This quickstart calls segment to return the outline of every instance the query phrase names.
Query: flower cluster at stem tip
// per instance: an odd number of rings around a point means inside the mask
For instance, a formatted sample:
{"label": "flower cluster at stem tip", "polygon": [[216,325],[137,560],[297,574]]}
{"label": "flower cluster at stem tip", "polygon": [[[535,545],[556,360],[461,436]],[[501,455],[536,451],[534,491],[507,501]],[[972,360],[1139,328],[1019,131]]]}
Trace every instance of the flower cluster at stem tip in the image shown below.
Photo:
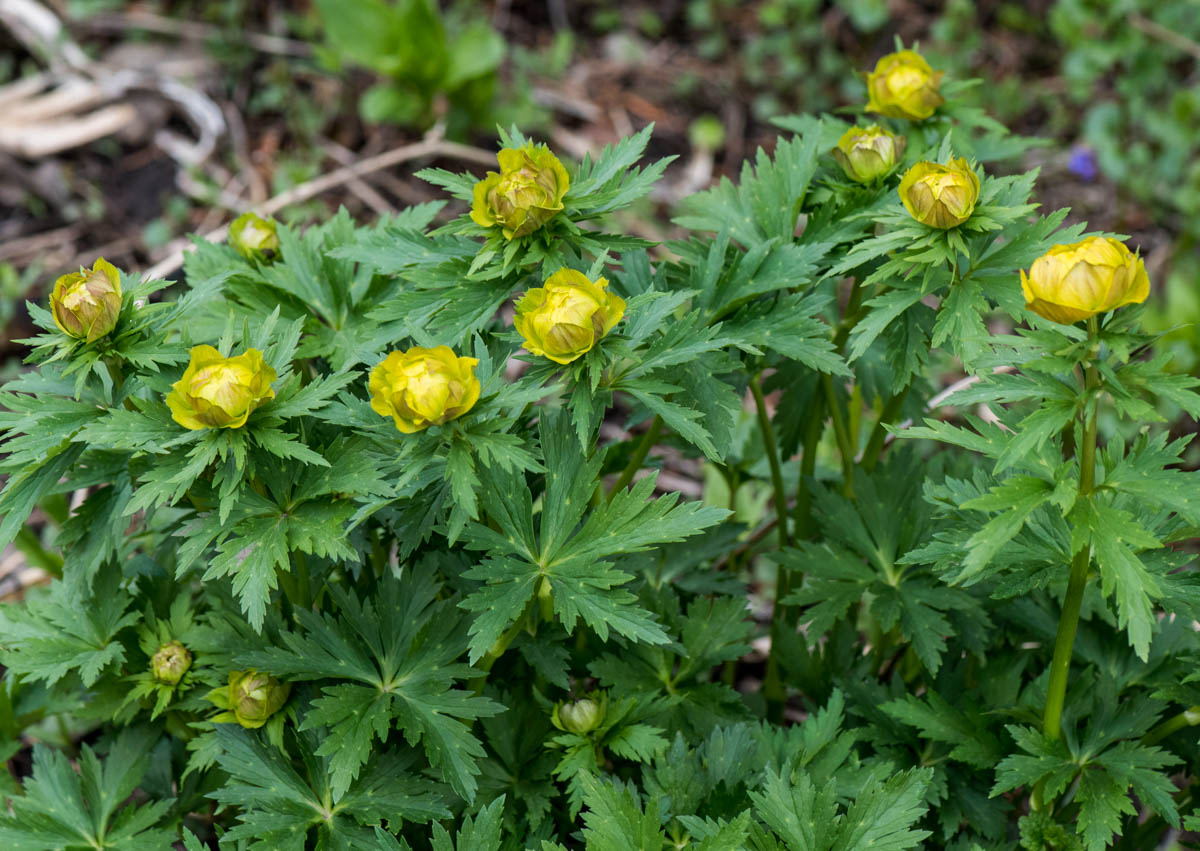
{"label": "flower cluster at stem tip", "polygon": [[[1056,245],[1019,275],[1027,309],[1051,321],[1071,324],[1126,305],[1145,302],[1150,287],[1143,260],[1117,239],[1095,236],[1076,243]],[[960,226],[970,219],[980,199],[981,183],[978,175],[967,159],[950,157],[946,163],[920,161],[906,171],[897,187],[901,202],[913,219],[929,227],[944,230]],[[916,50],[901,50],[882,57],[867,77],[868,103],[865,110],[893,118],[922,121],[931,117],[944,102],[939,90],[944,72],[934,70]],[[902,158],[907,139],[877,126],[849,128],[831,153],[848,178],[866,184],[887,175]]]}

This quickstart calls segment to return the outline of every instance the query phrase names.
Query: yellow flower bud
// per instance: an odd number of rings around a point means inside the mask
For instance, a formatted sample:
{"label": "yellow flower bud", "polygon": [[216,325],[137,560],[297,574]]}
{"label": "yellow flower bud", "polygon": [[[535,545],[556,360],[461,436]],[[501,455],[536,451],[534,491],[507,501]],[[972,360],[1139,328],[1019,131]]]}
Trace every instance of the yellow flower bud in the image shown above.
{"label": "yellow flower bud", "polygon": [[478,359],[458,356],[448,347],[443,345],[430,349],[417,346],[403,352],[394,350],[370,372],[369,383],[372,409],[383,416],[392,416],[398,430],[407,434],[418,432],[432,425],[439,425],[464,414],[472,408],[479,398],[481,387],[473,372]]}
{"label": "yellow flower bud", "polygon": [[934,71],[921,55],[910,49],[882,56],[867,77],[868,99],[867,110],[889,117],[919,120],[928,118],[944,101],[938,91],[944,72]]}
{"label": "yellow flower bud", "polygon": [[270,385],[277,377],[276,371],[264,362],[260,351],[252,348],[237,357],[224,357],[213,346],[202,345],[191,348],[191,360],[181,379],[175,383],[165,400],[176,422],[188,429],[195,430],[207,428],[238,428],[244,425],[253,409],[276,396]]}
{"label": "yellow flower bud", "polygon": [[1143,261],[1118,240],[1104,237],[1091,237],[1080,242],[1055,246],[1033,263],[1028,273],[1021,269],[1021,282],[1028,309],[1052,321],[1069,324],[1130,304],[1144,302],[1149,295],[1149,280]]}
{"label": "yellow flower bud", "polygon": [[527,235],[543,225],[564,208],[563,199],[569,187],[569,177],[561,162],[545,147],[529,143],[518,149],[502,149],[498,154],[500,173],[488,172],[486,178],[475,185],[470,217],[482,227],[501,226],[506,240]]}
{"label": "yellow flower bud", "polygon": [[227,708],[238,724],[245,728],[254,729],[263,726],[269,718],[285,704],[290,693],[290,683],[282,683],[272,676],[252,669],[246,671],[229,673]]}
{"label": "yellow flower bud", "polygon": [[251,212],[247,212],[235,219],[229,227],[229,241],[231,246],[246,259],[269,263],[278,258],[280,247],[276,222],[269,218],[265,219]]}
{"label": "yellow flower bud", "polygon": [[178,683],[189,669],[192,661],[192,655],[183,644],[178,641],[172,641],[161,646],[154,654],[151,661],[151,668],[154,679],[163,684],[174,685]]}
{"label": "yellow flower bud", "polygon": [[849,179],[861,183],[868,183],[887,174],[900,162],[907,143],[907,137],[894,135],[876,125],[867,128],[853,127],[843,135],[831,153]]}
{"label": "yellow flower bud", "polygon": [[925,161],[916,164],[905,173],[898,188],[900,197],[905,207],[915,220],[931,227],[946,229],[960,225],[969,219],[979,198],[980,188],[979,178],[964,158],[951,158],[947,164],[941,164]]}
{"label": "yellow flower bud", "polygon": [[119,270],[100,257],[91,270],[82,269],[78,272],[65,275],[56,280],[50,298],[51,310],[55,323],[62,331],[70,336],[90,343],[110,333],[116,325],[122,304],[122,295]]}
{"label": "yellow flower bud", "polygon": [[606,291],[608,281],[602,277],[593,282],[583,273],[564,267],[546,280],[543,287],[531,289],[516,304],[515,328],[524,338],[526,349],[534,355],[544,356],[560,364],[568,364],[588,351],[622,319],[626,305],[623,299]]}

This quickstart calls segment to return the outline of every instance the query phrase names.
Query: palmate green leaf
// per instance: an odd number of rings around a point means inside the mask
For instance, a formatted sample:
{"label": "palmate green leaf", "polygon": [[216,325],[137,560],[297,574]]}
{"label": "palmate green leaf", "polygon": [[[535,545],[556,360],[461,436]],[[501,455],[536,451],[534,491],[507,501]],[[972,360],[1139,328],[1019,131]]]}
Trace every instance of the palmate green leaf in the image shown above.
{"label": "palmate green leaf", "polygon": [[835,788],[833,784],[825,784],[818,790],[807,773],[802,773],[793,781],[780,773],[768,772],[762,790],[751,794],[757,814],[785,843],[790,851],[829,850],[837,837],[837,825]]}
{"label": "palmate green leaf", "polygon": [[919,289],[904,288],[892,290],[872,298],[863,305],[870,310],[866,315],[853,329],[848,340],[847,358],[851,363],[860,358],[881,334],[902,314],[919,303],[925,294]]}
{"label": "palmate green leaf", "polygon": [[52,685],[72,671],[77,672],[84,686],[92,686],[106,669],[125,661],[125,648],[116,636],[122,630],[138,621],[137,613],[125,612],[132,600],[125,591],[116,589],[117,576],[109,576],[112,587],[94,596],[61,580],[53,582],[45,592],[31,593],[24,604],[11,604],[0,607],[0,645],[3,649],[3,660],[10,673],[31,680],[40,680]]}
{"label": "palmate green leaf", "polygon": [[545,582],[551,595],[554,613],[569,633],[580,618],[605,641],[610,630],[636,641],[664,644],[670,641],[651,614],[637,605],[635,595],[620,587],[634,578],[604,560],[618,554],[639,552],[657,544],[681,541],[722,520],[729,512],[692,503],[679,505],[677,493],[653,500],[654,476],[647,477],[587,514],[602,460],[598,453],[586,457],[564,415],[542,419],[541,439],[546,471],[546,489],[540,500],[539,536],[534,530],[533,497],[524,478],[513,471],[489,470],[482,495],[485,512],[499,530],[472,523],[463,534],[469,548],[489,552],[487,559],[464,573],[464,577],[485,582],[459,605],[478,614],[471,626],[470,659],[476,662],[524,612]]}
{"label": "palmate green leaf", "polygon": [[816,371],[850,377],[850,369],[832,344],[829,326],[817,318],[826,300],[813,294],[786,296],[773,304],[766,302],[740,311],[735,318],[721,324],[722,335],[731,338],[734,345],[752,354],[761,354],[760,349],[772,350],[790,359],[798,361]]}
{"label": "palmate green leaf", "polygon": [[819,129],[800,137],[779,140],[771,157],[759,148],[753,165],[748,161],[744,162],[737,186],[726,177],[714,188],[691,196],[683,202],[684,213],[673,220],[684,228],[716,232],[728,231],[735,240],[748,247],[773,237],[789,243],[793,239],[797,212],[818,164]]}
{"label": "palmate green leaf", "polygon": [[954,583],[969,584],[980,579],[983,572],[1000,550],[1018,534],[1031,514],[1054,496],[1053,485],[1040,478],[1023,475],[1010,477],[990,489],[986,495],[963,503],[960,508],[971,510],[1000,511],[969,538],[966,543],[968,552],[960,570],[949,579]]}
{"label": "palmate green leaf", "polygon": [[470,800],[474,795],[483,747],[462,721],[493,715],[503,708],[492,700],[455,688],[457,682],[474,674],[468,666],[455,663],[465,646],[465,630],[452,600],[438,600],[439,585],[431,568],[412,568],[401,580],[386,575],[376,595],[363,599],[338,587],[331,591],[343,617],[337,619],[303,609],[295,613],[299,629],[281,634],[283,646],[238,654],[238,663],[294,680],[341,680],[342,684],[326,684],[301,728],[327,727],[329,732],[316,753],[330,760],[330,785],[336,797],[345,792],[369,757],[375,740],[384,740],[393,724],[412,746],[421,745],[432,764],[461,796]]}
{"label": "palmate green leaf", "polygon": [[34,746],[33,775],[25,783],[24,795],[10,798],[11,814],[7,808],[0,810],[0,844],[12,851],[84,851],[88,849],[112,849],[116,851],[159,851],[170,846],[176,835],[174,828],[156,826],[171,807],[171,801],[158,801],[138,807],[132,803],[118,810],[139,784],[148,766],[150,749],[157,737],[152,732],[127,729],[118,736],[105,760],[101,761],[89,745],[83,745],[78,775],[64,754],[39,744]]}
{"label": "palmate green leaf", "polygon": [[468,816],[463,821],[457,833],[456,839],[452,841],[449,832],[441,824],[434,824],[432,837],[433,851],[500,851],[502,842],[501,831],[502,824],[501,820],[505,797],[500,796],[487,806],[483,808],[473,817]]}
{"label": "palmate green leaf", "polygon": [[[1178,469],[1181,455],[1190,442],[1185,437],[1167,444],[1168,436],[1166,430],[1154,434],[1145,434],[1138,437],[1127,453],[1112,451],[1104,452],[1106,471],[1103,482],[1097,488],[1102,491],[1114,490],[1163,507],[1175,512],[1192,525],[1200,525],[1200,489],[1193,481],[1193,474]],[[1119,446],[1124,449],[1123,441]]]}
{"label": "palmate green leaf", "polygon": [[640,169],[636,165],[648,143],[654,127],[653,122],[637,133],[605,147],[594,161],[586,154],[579,166],[564,201],[571,219],[578,221],[587,218],[593,218],[627,206],[650,192],[666,168],[677,157],[671,156],[660,159]]}
{"label": "palmate green leaf", "polygon": [[1090,529],[1093,553],[1100,572],[1102,593],[1107,597],[1115,593],[1119,627],[1127,631],[1130,644],[1139,658],[1147,662],[1152,635],[1158,627],[1154,604],[1162,595],[1162,587],[1133,549],[1161,548],[1161,542],[1134,520],[1133,515],[1093,498],[1079,502],[1075,514],[1080,524]]}
{"label": "palmate green leaf", "polygon": [[586,772],[578,775],[586,809],[583,814],[584,830],[587,851],[627,851],[631,849],[656,849],[662,847],[665,837],[661,829],[657,801],[649,800],[643,805],[635,790],[619,781],[606,781]]}
{"label": "palmate green leaf", "polygon": [[911,694],[883,705],[882,710],[900,721],[918,729],[924,738],[952,745],[949,757],[979,768],[988,768],[995,765],[999,759],[999,742],[987,729],[979,717],[970,717],[961,710],[949,703],[934,691],[929,690],[923,699]]}
{"label": "palmate green leaf", "polygon": [[317,738],[312,733],[300,733],[294,740],[307,769],[303,777],[281,751],[265,743],[259,733],[230,724],[218,724],[214,733],[221,749],[218,763],[230,776],[230,781],[208,795],[218,802],[238,807],[240,822],[225,834],[226,839],[247,841],[249,851],[303,851],[311,831],[315,829],[318,846],[370,850],[376,848],[375,832],[368,827],[386,818],[393,827],[404,821],[425,822],[450,816],[437,786],[411,772],[413,761],[385,752],[375,754],[370,766],[341,794],[333,794],[328,777],[328,761],[320,757]]}
{"label": "palmate green leaf", "polygon": [[84,453],[85,446],[78,444],[70,444],[53,453],[42,463],[11,473],[0,496],[0,547],[7,546],[15,538],[39,502],[58,488],[62,477],[70,471]]}
{"label": "palmate green leaf", "polygon": [[55,543],[64,555],[63,577],[69,584],[83,588],[89,587],[94,576],[104,562],[130,545],[124,535],[130,524],[123,511],[132,495],[132,487],[127,473],[120,473],[111,478],[112,484],[97,489],[78,506],[62,527]]}
{"label": "palmate green leaf", "polygon": [[[1118,764],[1124,763],[1127,776],[1119,778],[1105,769],[1103,758],[1092,757],[1096,764],[1087,766],[1087,756],[1072,754],[1063,740],[1051,741],[1040,732],[1026,727],[1008,726],[1008,730],[1023,753],[1010,755],[997,766],[996,783],[991,792],[992,797],[1023,785],[1031,788],[1038,783],[1044,784],[1044,794],[1048,799],[1060,795],[1074,778],[1079,775],[1079,788],[1076,794],[1080,803],[1077,829],[1089,851],[1102,851],[1120,828],[1124,816],[1136,812],[1128,795],[1130,771],[1169,764],[1172,758],[1159,762],[1160,749],[1150,749],[1143,760],[1121,759],[1121,750],[1113,754]],[[1148,784],[1147,789],[1161,793],[1162,785]],[[1140,772],[1137,777],[1143,783],[1147,780]]]}
{"label": "palmate green leaf", "polygon": [[918,847],[931,832],[912,828],[928,809],[923,797],[933,775],[932,768],[921,768],[897,773],[885,779],[885,770],[877,770],[868,776],[862,790],[844,813],[838,810],[834,783],[816,785],[810,775],[801,769],[792,780],[785,772],[767,771],[762,791],[750,793],[757,814],[783,839],[789,851],[857,851],[868,848],[896,851]]}
{"label": "palmate green leaf", "polygon": [[979,601],[968,593],[935,580],[926,569],[911,569],[901,557],[926,540],[932,509],[920,496],[920,462],[914,453],[896,453],[871,476],[859,472],[854,483],[857,498],[852,502],[826,486],[813,489],[813,515],[828,539],[820,544],[802,541],[780,552],[774,560],[805,578],[785,602],[805,607],[803,618],[809,625],[806,636],[813,647],[860,601],[864,600],[884,631],[896,628],[901,637],[910,643],[930,672],[939,670],[948,637],[955,635],[964,619],[979,623],[988,619]]}

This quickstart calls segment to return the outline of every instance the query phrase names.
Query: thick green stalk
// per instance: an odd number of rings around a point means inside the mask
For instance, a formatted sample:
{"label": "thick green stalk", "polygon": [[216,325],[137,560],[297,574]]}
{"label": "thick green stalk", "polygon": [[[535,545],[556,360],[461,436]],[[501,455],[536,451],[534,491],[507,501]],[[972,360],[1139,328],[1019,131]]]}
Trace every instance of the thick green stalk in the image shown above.
{"label": "thick green stalk", "polygon": [[882,411],[871,433],[863,452],[861,465],[864,471],[868,473],[873,471],[881,457],[886,434],[886,426],[892,424],[899,415],[911,387],[910,383],[898,393],[889,398]]}
{"label": "thick green stalk", "polygon": [[1150,746],[1155,744],[1176,732],[1187,727],[1200,725],[1200,706],[1193,706],[1160,723],[1141,738],[1140,744],[1144,746]]}
{"label": "thick green stalk", "polygon": [[812,496],[807,483],[815,474],[817,454],[824,427],[824,406],[823,397],[814,394],[809,412],[803,442],[794,526],[794,535],[796,540],[807,539],[811,532],[811,514]]}
{"label": "thick green stalk", "polygon": [[642,465],[650,450],[660,434],[663,426],[663,420],[657,414],[636,448],[632,457],[609,492],[607,497],[609,501],[620,491],[629,485],[635,475]]}
{"label": "thick green stalk", "polygon": [[[764,697],[767,701],[768,719],[774,722],[781,720],[786,699],[786,690],[780,675],[777,652],[778,638],[786,624],[783,607],[780,601],[788,592],[785,570],[781,565],[778,569],[772,617],[769,631],[772,641],[763,688]],[[755,401],[758,423],[761,431],[770,468],[773,488],[780,548],[786,548],[789,543],[787,527],[787,506],[781,467],[770,419],[758,377],[754,376],[750,382],[750,389]]]}
{"label": "thick green stalk", "polygon": [[855,453],[840,405],[837,399],[831,376],[824,372],[821,376],[821,381],[828,409],[829,409],[836,439],[841,456],[843,475],[843,493],[849,498],[853,498],[853,473]]}
{"label": "thick green stalk", "polygon": [[781,549],[788,546],[789,540],[787,518],[787,505],[780,461],[769,415],[758,378],[757,375],[750,380],[750,389],[755,402],[759,427],[763,437],[765,452],[770,468],[776,514],[778,521],[777,529],[779,537],[779,545]]}
{"label": "thick green stalk", "polygon": [[[1072,558],[1068,587],[1060,617],[1051,666],[1047,697],[1043,718],[1043,733],[1051,740],[1058,740],[1062,735],[1061,722],[1074,642],[1077,630],[1083,595],[1087,583],[1090,564],[1090,548],[1084,547]],[[1093,491],[1097,434],[1097,399],[1086,400],[1081,412],[1084,422],[1083,442],[1079,456],[1080,470],[1078,493],[1079,498],[1087,497]],[[1094,395],[1100,384],[1099,373],[1094,363],[1089,363],[1085,373],[1085,389],[1089,395]],[[1098,334],[1098,322],[1094,317],[1088,320],[1089,341],[1092,347],[1090,359],[1098,357],[1096,342]]]}

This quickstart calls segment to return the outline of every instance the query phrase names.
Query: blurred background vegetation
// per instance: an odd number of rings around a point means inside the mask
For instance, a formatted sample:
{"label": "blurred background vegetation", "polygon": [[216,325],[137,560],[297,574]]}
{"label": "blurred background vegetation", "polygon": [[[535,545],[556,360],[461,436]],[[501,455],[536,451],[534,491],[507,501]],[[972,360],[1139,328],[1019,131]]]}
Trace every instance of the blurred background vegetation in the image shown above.
{"label": "blurred background vegetation", "polygon": [[[28,333],[21,299],[43,297],[54,277],[101,256],[128,270],[146,270],[178,251],[184,234],[212,232],[241,212],[276,199],[279,217],[292,222],[321,219],[342,205],[366,220],[438,194],[409,175],[433,156],[483,172],[498,124],[516,124],[573,159],[654,121],[653,155],[679,154],[653,204],[663,208],[724,174],[735,175],[743,158],[776,139],[775,116],[852,107],[865,99],[861,75],[901,37],[951,77],[981,79],[970,95],[978,106],[1019,132],[1045,140],[1007,165],[1014,171],[1041,166],[1040,200],[1049,207],[1067,206],[1097,228],[1129,235],[1144,256],[1155,288],[1151,323],[1171,336],[1176,370],[1195,371],[1200,354],[1200,0],[949,0],[492,0],[488,2],[417,0],[25,0],[17,4],[51,12],[63,29],[30,34],[37,26],[10,11],[0,15],[0,358],[5,374],[17,369],[18,339]],[[419,140],[444,138],[472,146],[354,175],[344,169]],[[665,210],[646,207],[622,224],[651,238],[670,238]]]}

